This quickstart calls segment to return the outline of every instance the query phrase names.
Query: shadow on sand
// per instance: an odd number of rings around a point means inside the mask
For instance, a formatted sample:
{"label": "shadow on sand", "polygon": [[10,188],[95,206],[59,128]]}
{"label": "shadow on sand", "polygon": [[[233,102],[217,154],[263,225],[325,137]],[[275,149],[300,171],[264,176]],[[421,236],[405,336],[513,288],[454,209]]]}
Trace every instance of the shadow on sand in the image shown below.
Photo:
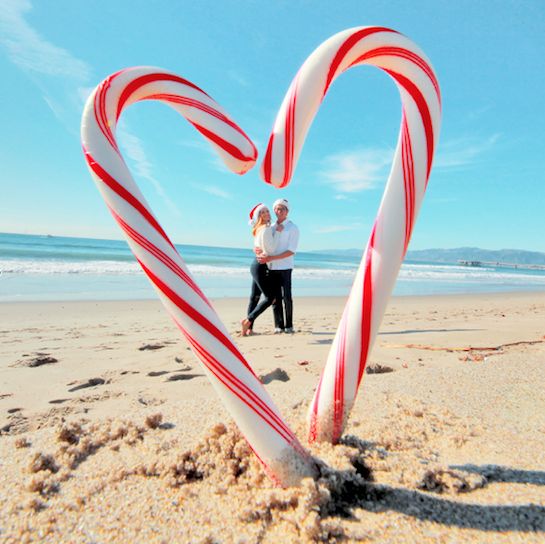
{"label": "shadow on sand", "polygon": [[[357,508],[376,513],[390,511],[394,511],[424,521],[429,521],[449,526],[489,531],[545,532],[545,507],[537,504],[505,505],[490,505],[461,502],[442,497],[434,493],[395,487],[373,483],[372,471],[359,459],[355,465],[356,474],[345,472],[337,473],[342,481],[332,492],[325,514],[354,520],[353,510]],[[488,485],[494,482],[506,482],[528,484],[545,485],[545,472],[520,470],[512,468],[492,465],[462,465],[449,468],[481,474],[487,478]],[[356,448],[362,452],[378,445],[361,440],[354,436],[346,436],[340,442]]]}

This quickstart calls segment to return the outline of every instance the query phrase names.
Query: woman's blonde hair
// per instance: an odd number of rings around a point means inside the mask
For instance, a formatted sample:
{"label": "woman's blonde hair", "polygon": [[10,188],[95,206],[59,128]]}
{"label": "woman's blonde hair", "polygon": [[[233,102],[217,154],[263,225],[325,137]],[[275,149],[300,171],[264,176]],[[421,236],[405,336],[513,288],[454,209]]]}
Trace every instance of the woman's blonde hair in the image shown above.
{"label": "woman's blonde hair", "polygon": [[252,235],[255,236],[258,231],[262,228],[268,225],[267,224],[260,211],[260,213],[256,223],[253,227],[252,230]]}

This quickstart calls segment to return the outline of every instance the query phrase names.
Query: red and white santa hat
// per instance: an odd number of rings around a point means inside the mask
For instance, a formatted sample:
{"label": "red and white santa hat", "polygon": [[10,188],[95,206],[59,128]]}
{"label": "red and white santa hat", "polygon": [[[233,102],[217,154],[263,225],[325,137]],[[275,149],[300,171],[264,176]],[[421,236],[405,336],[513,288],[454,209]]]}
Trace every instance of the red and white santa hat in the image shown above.
{"label": "red and white santa hat", "polygon": [[258,203],[250,212],[249,215],[250,219],[249,221],[249,225],[254,226],[256,223],[259,217],[260,212],[264,209],[267,209],[266,205],[262,203]]}
{"label": "red and white santa hat", "polygon": [[284,206],[288,211],[289,213],[290,209],[290,206],[288,200],[283,198],[278,198],[273,204],[273,210],[278,206]]}

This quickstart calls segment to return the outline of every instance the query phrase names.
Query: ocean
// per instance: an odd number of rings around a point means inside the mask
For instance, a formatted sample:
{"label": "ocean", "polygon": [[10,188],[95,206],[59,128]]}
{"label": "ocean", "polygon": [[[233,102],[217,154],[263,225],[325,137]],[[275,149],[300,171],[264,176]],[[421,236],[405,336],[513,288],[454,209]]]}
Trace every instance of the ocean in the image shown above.
{"label": "ocean", "polygon": [[[124,241],[0,233],[0,301],[119,300],[156,298],[155,293]],[[394,291],[394,295],[417,295],[545,290],[545,271],[486,267],[465,267],[456,263],[444,264],[406,261],[402,266]],[[189,245],[176,245],[206,295],[211,298],[248,296],[250,288],[249,266],[253,256],[252,250]],[[293,281],[294,296],[347,296],[361,257],[325,252],[297,252]]]}

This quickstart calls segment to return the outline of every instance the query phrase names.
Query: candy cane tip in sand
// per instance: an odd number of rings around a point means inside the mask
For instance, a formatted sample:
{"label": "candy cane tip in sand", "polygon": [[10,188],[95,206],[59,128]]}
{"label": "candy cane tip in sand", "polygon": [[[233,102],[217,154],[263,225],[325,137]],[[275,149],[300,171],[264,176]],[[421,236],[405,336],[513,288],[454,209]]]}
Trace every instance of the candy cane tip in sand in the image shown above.
{"label": "candy cane tip in sand", "polygon": [[402,105],[401,127],[391,170],[377,216],[325,366],[309,410],[309,440],[337,442],[341,436],[363,375],[365,366],[406,251],[427,184],[439,133],[441,110],[440,90],[433,68],[424,53],[406,37],[396,31],[382,27],[360,27],[346,30],[333,36],[317,48],[304,63],[293,80],[277,116],[261,168],[261,175],[266,182],[278,187],[285,187],[290,182],[307,133],[324,97],[335,79],[351,67],[362,65],[376,66],[391,76],[400,91]]}
{"label": "candy cane tip in sand", "polygon": [[158,222],[132,177],[120,153],[115,134],[117,122],[124,108],[140,100],[159,100],[172,107],[187,119],[214,147],[230,170],[242,174],[253,166],[258,155],[255,146],[242,130],[211,97],[194,84],[172,73],[149,67],[138,67],[120,71],[106,78],[94,91],[88,100],[83,113],[81,135],[84,154],[92,176],[110,211],[123,232],[132,251],[156,290],[166,309],[201,362],[205,371],[224,404],[273,481],[284,486],[297,484],[303,477],[315,475],[315,465],[284,420],[259,380],[229,336],[226,328],[189,272],[184,261]]}

